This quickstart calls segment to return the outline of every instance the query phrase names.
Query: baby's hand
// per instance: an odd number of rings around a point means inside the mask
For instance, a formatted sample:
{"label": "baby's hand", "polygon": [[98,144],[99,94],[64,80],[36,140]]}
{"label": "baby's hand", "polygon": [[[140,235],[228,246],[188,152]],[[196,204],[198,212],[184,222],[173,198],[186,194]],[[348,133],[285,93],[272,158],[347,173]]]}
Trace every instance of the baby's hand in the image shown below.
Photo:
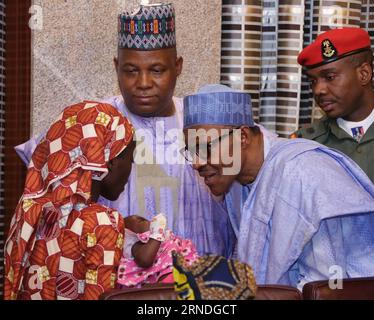
{"label": "baby's hand", "polygon": [[161,213],[153,217],[153,218],[150,223],[150,238],[152,238],[156,240],[161,242],[165,240],[165,232],[167,224],[167,221],[165,216]]}

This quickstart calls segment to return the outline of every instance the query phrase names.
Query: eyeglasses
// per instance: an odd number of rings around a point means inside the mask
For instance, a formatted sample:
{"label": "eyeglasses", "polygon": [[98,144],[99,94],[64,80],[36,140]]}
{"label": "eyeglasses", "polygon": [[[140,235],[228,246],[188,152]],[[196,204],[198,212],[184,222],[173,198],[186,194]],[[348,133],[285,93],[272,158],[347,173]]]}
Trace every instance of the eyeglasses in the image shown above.
{"label": "eyeglasses", "polygon": [[194,150],[189,150],[187,145],[186,145],[184,150],[182,150],[183,155],[185,159],[189,162],[193,163],[196,157],[200,159],[205,162],[211,157],[212,147],[217,144],[221,142],[223,138],[227,137],[233,134],[234,130],[240,128],[236,128],[232,129],[229,129],[228,133],[218,137],[218,138],[211,141],[205,144],[199,144],[199,148],[194,148]]}

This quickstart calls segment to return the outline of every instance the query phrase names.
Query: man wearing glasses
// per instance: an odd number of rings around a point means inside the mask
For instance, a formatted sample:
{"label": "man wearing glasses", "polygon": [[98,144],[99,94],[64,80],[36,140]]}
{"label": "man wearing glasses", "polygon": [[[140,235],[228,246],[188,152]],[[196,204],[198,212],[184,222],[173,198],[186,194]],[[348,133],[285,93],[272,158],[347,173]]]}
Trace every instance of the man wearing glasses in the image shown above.
{"label": "man wearing glasses", "polygon": [[[171,132],[182,131],[183,125],[183,100],[173,96],[177,80],[183,69],[183,59],[177,55],[175,23],[175,11],[172,4],[141,5],[134,13],[124,12],[118,16],[118,52],[114,60],[121,96],[110,97],[104,101],[114,106],[130,120],[136,130],[138,141],[137,151],[145,149],[151,161],[143,163],[136,158],[126,188],[117,201],[110,202],[103,198],[98,199],[100,203],[116,209],[124,215],[139,215],[149,219],[161,212],[167,217],[168,227],[177,234],[192,241],[196,246],[200,254],[213,253],[229,257],[232,252],[234,237],[227,214],[221,202],[214,198],[191,166],[180,163],[171,155],[164,151],[175,145],[177,151],[179,146]],[[27,164],[38,141],[33,139],[16,149]]]}
{"label": "man wearing glasses", "polygon": [[214,195],[224,195],[230,218],[238,240],[236,252],[240,260],[252,265],[258,283],[287,284],[301,288],[307,282],[326,279],[335,276],[342,278],[374,276],[374,186],[362,170],[345,155],[312,141],[301,139],[290,140],[279,138],[262,127],[254,123],[249,95],[221,85],[210,85],[202,88],[197,94],[184,98],[184,133],[187,146],[186,155]]}

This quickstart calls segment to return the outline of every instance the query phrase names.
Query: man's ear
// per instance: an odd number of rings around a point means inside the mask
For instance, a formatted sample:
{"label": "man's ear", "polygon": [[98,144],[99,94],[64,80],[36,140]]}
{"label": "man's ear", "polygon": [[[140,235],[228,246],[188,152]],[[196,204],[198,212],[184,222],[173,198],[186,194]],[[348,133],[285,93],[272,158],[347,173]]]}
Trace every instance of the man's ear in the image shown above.
{"label": "man's ear", "polygon": [[241,126],[240,128],[241,132],[241,145],[242,149],[244,149],[249,145],[250,135],[250,130],[249,128],[245,126]]}
{"label": "man's ear", "polygon": [[115,56],[113,59],[114,66],[117,73],[118,75],[118,60]]}
{"label": "man's ear", "polygon": [[373,70],[370,64],[366,62],[365,62],[358,68],[358,72],[359,80],[362,86],[365,86],[372,82],[373,74]]}
{"label": "man's ear", "polygon": [[176,61],[176,73],[177,77],[182,73],[183,67],[183,59],[181,56],[177,58]]}

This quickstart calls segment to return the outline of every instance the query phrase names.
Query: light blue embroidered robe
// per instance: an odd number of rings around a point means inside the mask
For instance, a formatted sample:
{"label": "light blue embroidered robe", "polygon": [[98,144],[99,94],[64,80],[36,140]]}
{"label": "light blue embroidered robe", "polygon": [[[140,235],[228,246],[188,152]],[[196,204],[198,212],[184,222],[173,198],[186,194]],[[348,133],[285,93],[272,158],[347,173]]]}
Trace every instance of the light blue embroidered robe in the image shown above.
{"label": "light blue embroidered robe", "polygon": [[[374,186],[361,169],[351,160],[343,154],[311,141],[302,139],[286,140],[277,138],[271,141],[271,146],[264,163],[255,181],[251,184],[249,196],[245,201],[241,212],[240,225],[235,225],[235,211],[227,201],[234,229],[239,230],[237,249],[239,259],[251,265],[254,269],[256,279],[259,284],[283,284],[301,287],[307,282],[325,279],[336,276],[336,265],[340,268],[342,277],[374,276]],[[227,195],[227,199],[232,199],[236,187]]]}

